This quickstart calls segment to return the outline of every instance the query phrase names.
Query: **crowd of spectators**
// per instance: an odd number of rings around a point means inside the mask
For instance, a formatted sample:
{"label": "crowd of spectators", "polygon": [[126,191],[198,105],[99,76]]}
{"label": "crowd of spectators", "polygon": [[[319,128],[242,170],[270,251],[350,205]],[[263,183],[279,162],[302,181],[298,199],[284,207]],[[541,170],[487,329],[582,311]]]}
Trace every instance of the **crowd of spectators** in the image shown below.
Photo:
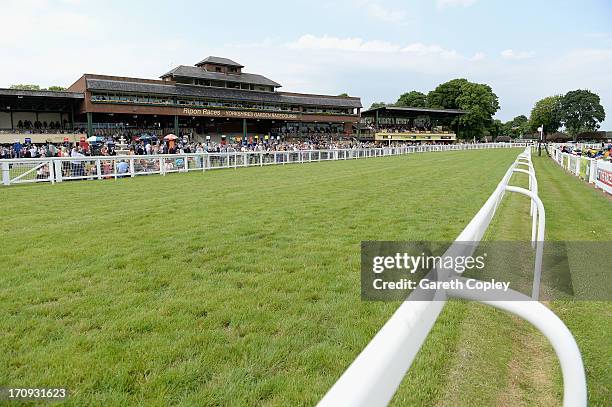
{"label": "crowd of spectators", "polygon": [[[0,145],[0,159],[15,158],[70,157],[74,147],[85,156],[143,155],[164,154],[218,152],[244,152],[255,151],[260,152],[314,150],[327,149],[356,148],[369,148],[379,146],[373,142],[361,142],[342,133],[311,132],[305,138],[303,134],[298,137],[291,137],[292,133],[283,133],[282,138],[278,135],[241,138],[224,138],[220,141],[194,142],[187,142],[188,138],[180,136],[173,140],[167,140],[162,136],[166,131],[161,130],[157,131],[148,129],[146,133],[137,129],[132,129],[126,134],[115,129],[103,129],[103,131],[97,131],[95,135],[100,141],[94,142],[81,141],[76,143],[66,142],[62,143],[26,144],[19,142],[12,144]],[[394,141],[393,145],[418,145],[423,143],[417,141],[410,141],[400,142]],[[395,127],[398,132],[403,129]],[[426,144],[437,144],[433,141]]]}
{"label": "crowd of spectators", "polygon": [[[64,180],[87,178],[91,179],[129,176],[135,174],[146,174],[175,171],[187,168],[204,168],[205,156],[192,156],[188,158],[184,154],[251,152],[263,153],[242,156],[228,155],[211,155],[208,159],[217,163],[213,166],[237,165],[280,162],[291,159],[284,154],[273,154],[277,152],[293,152],[301,155],[304,160],[311,158],[307,151],[318,150],[359,149],[381,147],[376,142],[361,142],[354,139],[347,140],[315,139],[293,141],[274,139],[251,142],[242,141],[202,142],[191,143],[178,139],[167,140],[150,137],[142,137],[117,150],[114,142],[85,142],[53,144],[47,143],[38,145],[15,143],[11,145],[0,145],[0,159],[19,158],[61,157],[66,159],[56,163],[54,170],[56,174],[60,171]],[[36,180],[48,180],[52,174],[48,164],[44,162],[36,167]],[[147,159],[147,155],[168,154],[166,158]],[[393,145],[410,145],[422,143],[402,142]],[[91,156],[109,158],[87,160]],[[129,159],[124,156],[134,156]]]}
{"label": "crowd of spectators", "polygon": [[36,134],[55,133],[75,133],[84,132],[84,129],[72,129],[67,120],[64,120],[62,124],[58,121],[39,121],[37,120],[33,122],[29,120],[19,120],[16,124],[16,128],[8,129],[0,129],[0,133]]}
{"label": "crowd of spectators", "polygon": [[442,132],[447,132],[450,130],[444,126],[432,126],[431,124],[425,123],[421,124],[417,123],[410,124],[388,124],[370,125],[368,128],[372,131],[376,132],[397,133],[401,133]]}
{"label": "crowd of spectators", "polygon": [[[163,140],[148,138],[147,139],[134,141],[126,145],[122,153],[129,155],[146,155],[196,153],[254,152],[293,151],[350,148],[366,148],[375,147],[374,143],[365,143],[354,140],[337,141],[318,139],[295,141],[267,140],[249,143],[244,142],[225,142],[190,143],[180,140]],[[51,143],[39,144],[24,144],[17,142],[11,145],[0,145],[0,159],[21,158],[64,157],[73,157],[76,152],[85,156],[113,156],[118,155],[117,144],[113,142],[90,143],[86,142],[55,144]]]}
{"label": "crowd of spectators", "polygon": [[561,152],[567,153],[578,156],[583,156],[583,157],[599,159],[610,160],[612,159],[612,143],[601,143],[601,148],[595,148],[591,145],[590,147],[579,148],[578,146],[570,145],[565,145],[561,146]]}

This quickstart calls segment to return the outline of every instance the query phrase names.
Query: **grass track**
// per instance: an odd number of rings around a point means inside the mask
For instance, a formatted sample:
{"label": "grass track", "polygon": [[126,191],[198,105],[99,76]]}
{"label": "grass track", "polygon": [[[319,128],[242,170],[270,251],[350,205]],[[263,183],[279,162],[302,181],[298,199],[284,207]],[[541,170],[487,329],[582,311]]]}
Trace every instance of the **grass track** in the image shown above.
{"label": "grass track", "polygon": [[[0,385],[68,386],[73,393],[69,404],[228,405],[314,405],[397,307],[395,303],[362,303],[359,299],[359,241],[364,240],[453,240],[484,202],[520,150],[491,150],[424,154],[367,160],[231,170],[107,181],[24,186],[0,189],[2,222],[0,307],[6,311],[0,318]],[[475,338],[465,336],[479,327],[480,316],[488,320],[487,333],[508,316],[491,315],[469,303],[455,302],[446,309],[394,400],[412,405],[443,405],[449,394],[445,393]],[[475,372],[496,371],[516,353],[510,351],[486,371],[478,360],[466,367]],[[504,374],[491,387],[491,401],[511,385]],[[609,384],[602,369],[594,368],[599,385]],[[585,336],[600,347],[603,337],[591,334],[587,326]],[[475,400],[469,390],[459,400]],[[573,307],[564,315],[581,312]],[[510,332],[511,325],[495,333]]]}
{"label": "grass track", "polygon": [[[177,403],[188,404],[315,404],[396,308],[397,304],[362,303],[359,298],[359,244],[362,239],[453,239],[487,198],[518,150],[500,150],[423,154],[378,159],[218,171],[96,182],[69,182],[56,185],[34,185],[0,189],[2,224],[0,307],[6,311],[0,319],[0,385],[69,386],[74,404]],[[442,331],[440,342],[451,345],[453,335]]]}
{"label": "grass track", "polygon": [[[442,390],[428,397],[417,388],[427,368],[427,362],[421,362],[421,358],[431,358],[432,349],[428,347],[435,335],[428,339],[414,366],[402,384],[402,390],[394,399],[395,405],[479,406],[556,406],[562,403],[562,379],[556,356],[546,339],[531,326],[518,318],[479,304],[453,301],[444,309],[443,317],[456,321],[457,342],[450,361],[440,372],[445,377],[438,377]],[[609,229],[599,226],[597,219],[612,219],[612,203],[608,198],[581,181],[567,174],[547,157],[533,157],[540,188],[539,192],[546,211],[546,240],[611,241],[612,235]],[[606,406],[610,404],[612,344],[609,334],[612,330],[612,303],[599,301],[556,301],[547,304],[566,324],[575,336],[582,353],[586,371],[590,406]],[[491,240],[530,240],[530,224],[528,200],[518,194],[506,194],[485,238]],[[572,283],[576,286],[609,285],[609,281],[593,280],[592,275],[572,274]],[[521,174],[513,177],[512,184],[527,186],[527,177]],[[582,253],[569,253],[570,261],[583,261]]]}

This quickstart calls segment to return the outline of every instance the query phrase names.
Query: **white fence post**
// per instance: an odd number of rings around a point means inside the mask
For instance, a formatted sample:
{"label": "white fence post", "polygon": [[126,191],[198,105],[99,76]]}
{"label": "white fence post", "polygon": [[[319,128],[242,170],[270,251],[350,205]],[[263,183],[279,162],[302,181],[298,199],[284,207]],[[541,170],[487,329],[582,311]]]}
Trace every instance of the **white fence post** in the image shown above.
{"label": "white fence post", "polygon": [[96,171],[98,180],[101,180],[102,178],[101,167],[101,163],[100,159],[96,159],[95,164],[96,162]]}
{"label": "white fence post", "polygon": [[10,166],[9,162],[3,161],[2,164],[2,176],[3,184],[8,186],[9,184],[10,186]]}
{"label": "white fence post", "polygon": [[48,166],[49,174],[49,179],[52,184],[55,184],[55,166],[53,160],[49,160],[47,166]]}
{"label": "white fence post", "polygon": [[63,181],[63,161],[59,160],[54,160],[56,182],[58,182],[58,183]]}

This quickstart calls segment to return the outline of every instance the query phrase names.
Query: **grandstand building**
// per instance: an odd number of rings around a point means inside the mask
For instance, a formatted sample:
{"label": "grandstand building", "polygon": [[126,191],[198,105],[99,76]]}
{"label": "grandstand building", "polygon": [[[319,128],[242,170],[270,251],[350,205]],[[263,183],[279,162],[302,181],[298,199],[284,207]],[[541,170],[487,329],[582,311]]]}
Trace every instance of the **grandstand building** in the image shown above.
{"label": "grandstand building", "polygon": [[279,91],[280,84],[261,75],[244,72],[243,65],[229,59],[210,56],[192,66],[179,66],[162,75],[159,79],[145,79],[103,75],[85,74],[65,91],[59,92],[0,89],[0,134],[0,143],[13,142],[16,134],[31,129],[32,142],[55,141],[73,141],[75,130],[82,135],[113,136],[146,133],[157,136],[170,133],[187,137],[192,141],[221,141],[227,138],[237,140],[259,140],[273,137],[284,140],[319,137],[352,138],[354,125],[358,124],[362,105],[359,98],[284,92]]}

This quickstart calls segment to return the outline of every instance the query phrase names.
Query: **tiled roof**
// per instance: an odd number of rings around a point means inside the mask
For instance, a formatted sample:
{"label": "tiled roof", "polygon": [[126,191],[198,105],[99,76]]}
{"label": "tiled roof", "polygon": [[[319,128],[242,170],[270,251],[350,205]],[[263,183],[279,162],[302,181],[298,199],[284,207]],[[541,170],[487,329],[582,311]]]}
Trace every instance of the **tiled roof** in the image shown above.
{"label": "tiled roof", "polygon": [[228,66],[237,67],[241,68],[244,66],[230,59],[221,57],[212,56],[208,56],[208,57],[204,59],[196,64],[194,65],[198,66],[206,64],[212,64]]}
{"label": "tiled roof", "polygon": [[261,92],[222,88],[215,88],[192,85],[152,83],[129,81],[122,81],[106,79],[87,79],[87,88],[91,90],[153,94],[171,96],[196,97],[225,100],[240,100],[256,102],[278,103],[296,105],[355,108],[362,106],[359,98],[349,97],[341,97],[301,94],[288,94],[281,92]]}
{"label": "tiled roof", "polygon": [[170,76],[175,77],[180,77],[215,80],[260,85],[277,87],[281,87],[281,85],[261,75],[248,73],[229,74],[207,71],[198,67],[180,65],[160,77],[163,78]]}

